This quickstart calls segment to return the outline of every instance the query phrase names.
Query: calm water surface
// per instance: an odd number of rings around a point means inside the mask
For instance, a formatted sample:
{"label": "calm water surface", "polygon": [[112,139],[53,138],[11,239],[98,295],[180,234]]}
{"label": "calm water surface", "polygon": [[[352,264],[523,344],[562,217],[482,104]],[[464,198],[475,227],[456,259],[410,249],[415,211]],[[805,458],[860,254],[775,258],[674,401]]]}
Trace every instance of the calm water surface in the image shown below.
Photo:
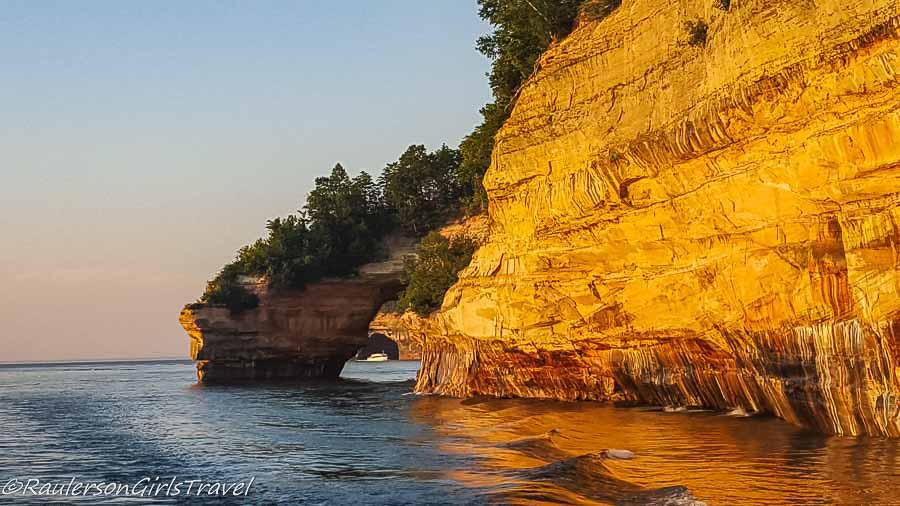
{"label": "calm water surface", "polygon": [[[719,504],[900,504],[900,442],[882,439],[824,437],[769,418],[739,418],[711,412],[673,413],[656,410],[615,408],[592,403],[571,403],[525,400],[461,400],[410,395],[417,362],[349,363],[339,384],[317,383],[298,385],[224,387],[195,385],[193,365],[181,362],[0,366],[0,488],[12,478],[25,479],[135,482],[145,477],[234,481],[255,479],[246,498],[207,500],[217,504],[429,504],[530,503]],[[82,498],[77,502],[147,504],[148,499]],[[0,497],[3,503],[47,503],[53,498]],[[630,450],[634,458],[621,460],[622,452],[602,453],[608,449]],[[159,497],[153,502],[174,504],[185,499]]]}

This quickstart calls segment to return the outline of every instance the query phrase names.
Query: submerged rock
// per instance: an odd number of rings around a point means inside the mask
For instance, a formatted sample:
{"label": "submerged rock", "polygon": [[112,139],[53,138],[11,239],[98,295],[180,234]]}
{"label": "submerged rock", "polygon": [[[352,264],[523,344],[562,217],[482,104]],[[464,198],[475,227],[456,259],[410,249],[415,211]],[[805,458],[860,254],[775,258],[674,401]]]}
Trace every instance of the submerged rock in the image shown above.
{"label": "submerged rock", "polygon": [[[493,162],[485,178],[492,223],[489,238],[448,294],[423,339],[423,361],[416,388],[421,393],[611,400],[767,413],[830,433],[900,436],[900,98],[900,4],[892,0],[746,0],[718,10],[705,0],[669,3],[646,0],[627,0],[603,21],[587,21],[542,56],[496,140]],[[703,44],[691,44],[684,23],[700,19],[709,27]]]}

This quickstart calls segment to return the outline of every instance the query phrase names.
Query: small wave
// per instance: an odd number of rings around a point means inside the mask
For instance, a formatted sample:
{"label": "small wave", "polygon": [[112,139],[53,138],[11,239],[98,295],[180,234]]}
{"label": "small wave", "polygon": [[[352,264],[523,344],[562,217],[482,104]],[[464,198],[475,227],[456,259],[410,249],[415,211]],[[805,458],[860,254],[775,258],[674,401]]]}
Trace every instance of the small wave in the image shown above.
{"label": "small wave", "polygon": [[491,403],[496,403],[497,398],[493,397],[479,396],[474,396],[463,399],[461,402],[461,405],[466,406],[474,406]]}
{"label": "small wave", "polygon": [[602,452],[584,454],[563,459],[538,467],[523,470],[523,474],[532,479],[536,480],[576,479],[581,482],[580,478],[592,478],[584,481],[586,485],[595,479],[602,479],[613,478],[611,472],[604,462],[606,458]]}
{"label": "small wave", "polygon": [[711,412],[715,410],[698,406],[664,406],[661,410],[668,413],[696,413]]}
{"label": "small wave", "polygon": [[649,491],[619,500],[616,504],[625,505],[666,506],[706,506],[705,502],[697,500],[691,493],[687,487],[681,486],[671,486],[669,487],[664,487]]}
{"label": "small wave", "polygon": [[554,461],[570,457],[569,453],[565,451],[557,445],[554,439],[562,436],[558,429],[552,429],[544,433],[536,436],[526,437],[500,444],[499,447],[517,451],[527,456],[548,462]]}
{"label": "small wave", "polygon": [[548,497],[548,485],[559,489],[558,495],[562,498],[574,494],[590,501],[612,502],[617,504],[638,505],[702,506],[704,503],[697,501],[685,486],[673,486],[654,489],[649,489],[617,477],[606,462],[623,458],[633,458],[634,454],[628,450],[610,449],[559,460],[539,467],[521,470],[520,477],[527,481],[518,487],[514,494],[520,495],[531,488],[540,489],[542,494]]}
{"label": "small wave", "polygon": [[389,386],[396,385],[402,385],[415,386],[415,379],[378,378],[340,377],[339,381],[352,385],[372,385],[376,386],[381,385]]}
{"label": "small wave", "polygon": [[[556,443],[561,438],[565,438],[559,429],[552,429],[544,433],[534,436],[526,437],[499,444],[498,447],[514,450],[531,457],[550,462],[564,460],[572,456]],[[631,450],[610,448],[591,454],[603,459],[618,460],[632,460],[635,455]]]}

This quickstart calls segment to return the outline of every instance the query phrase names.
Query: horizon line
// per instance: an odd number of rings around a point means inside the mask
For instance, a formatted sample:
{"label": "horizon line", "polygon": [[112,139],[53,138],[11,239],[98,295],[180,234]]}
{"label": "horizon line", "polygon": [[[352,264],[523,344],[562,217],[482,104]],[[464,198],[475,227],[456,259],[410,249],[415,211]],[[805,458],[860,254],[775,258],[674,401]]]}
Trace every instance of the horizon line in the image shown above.
{"label": "horizon line", "polygon": [[73,359],[28,360],[22,361],[6,361],[0,360],[0,366],[5,365],[31,365],[54,364],[76,364],[81,363],[86,364],[99,363],[134,362],[165,361],[178,361],[193,362],[193,359],[180,357],[144,357],[138,358],[132,357],[130,358],[95,358]]}

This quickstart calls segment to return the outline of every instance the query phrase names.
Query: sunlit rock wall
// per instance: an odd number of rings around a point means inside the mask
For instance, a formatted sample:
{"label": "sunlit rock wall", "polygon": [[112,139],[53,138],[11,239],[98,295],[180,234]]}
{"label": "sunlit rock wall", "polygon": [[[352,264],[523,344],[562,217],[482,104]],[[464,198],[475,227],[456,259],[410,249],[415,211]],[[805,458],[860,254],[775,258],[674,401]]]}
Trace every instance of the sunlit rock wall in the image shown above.
{"label": "sunlit rock wall", "polygon": [[407,312],[403,314],[396,312],[397,301],[390,301],[382,306],[378,313],[369,325],[369,334],[382,334],[397,344],[399,360],[421,360],[421,339],[418,335],[425,320],[412,312]]}
{"label": "sunlit rock wall", "polygon": [[[511,116],[497,138],[493,162],[484,182],[490,197],[491,235],[447,297],[427,336],[417,391],[461,396],[484,395],[632,401],[668,405],[692,405],[766,412],[831,433],[900,436],[900,273],[900,2],[883,0],[732,0],[727,11],[712,0],[625,0],[613,14],[599,22],[586,22],[545,54],[519,96]],[[692,45],[686,24],[701,21],[708,25],[706,42]]]}

